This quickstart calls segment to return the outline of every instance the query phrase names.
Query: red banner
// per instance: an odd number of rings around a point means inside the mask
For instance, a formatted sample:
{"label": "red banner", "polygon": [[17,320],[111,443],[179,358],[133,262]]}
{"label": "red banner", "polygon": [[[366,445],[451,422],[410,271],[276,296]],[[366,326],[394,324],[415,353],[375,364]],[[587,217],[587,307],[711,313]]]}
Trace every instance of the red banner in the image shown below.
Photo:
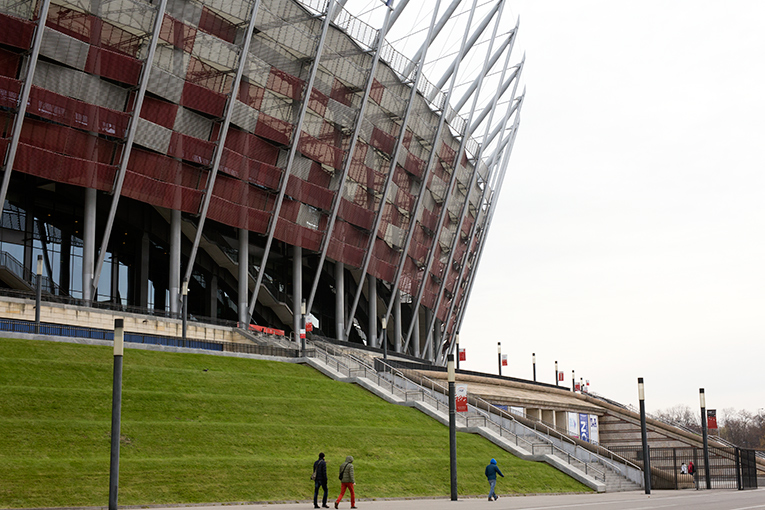
{"label": "red banner", "polygon": [[464,347],[459,350],[458,356],[459,354],[459,361],[466,361],[466,355]]}
{"label": "red banner", "polygon": [[558,371],[558,380],[560,381],[564,381],[564,372],[560,371],[559,373]]}
{"label": "red banner", "polygon": [[504,354],[502,356],[502,366],[507,366],[508,364],[507,356],[508,355]]}
{"label": "red banner", "polygon": [[468,412],[467,391],[467,385],[460,384],[455,386],[455,406],[457,412]]}
{"label": "red banner", "polygon": [[708,411],[707,409],[707,428],[710,429],[717,429],[718,427],[716,419],[716,410],[709,409]]}

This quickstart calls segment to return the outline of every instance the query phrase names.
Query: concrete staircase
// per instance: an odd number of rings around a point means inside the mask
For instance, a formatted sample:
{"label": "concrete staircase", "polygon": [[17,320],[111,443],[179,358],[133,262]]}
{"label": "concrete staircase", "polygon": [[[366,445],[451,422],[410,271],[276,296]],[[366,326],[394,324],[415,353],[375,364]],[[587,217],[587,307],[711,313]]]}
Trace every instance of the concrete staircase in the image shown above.
{"label": "concrete staircase", "polygon": [[[468,413],[458,413],[457,430],[481,435],[505,450],[525,460],[545,462],[574,478],[598,492],[610,492],[638,490],[642,487],[636,482],[642,475],[632,468],[598,456],[584,450],[569,452],[557,447],[554,440],[507,417],[498,419],[481,409],[471,408]],[[446,425],[449,423],[448,398],[441,387],[425,386],[412,381],[396,370],[380,372],[374,370],[368,360],[356,356],[351,350],[329,345],[314,344],[306,362],[329,377],[344,382],[355,383],[391,403],[413,407]]]}

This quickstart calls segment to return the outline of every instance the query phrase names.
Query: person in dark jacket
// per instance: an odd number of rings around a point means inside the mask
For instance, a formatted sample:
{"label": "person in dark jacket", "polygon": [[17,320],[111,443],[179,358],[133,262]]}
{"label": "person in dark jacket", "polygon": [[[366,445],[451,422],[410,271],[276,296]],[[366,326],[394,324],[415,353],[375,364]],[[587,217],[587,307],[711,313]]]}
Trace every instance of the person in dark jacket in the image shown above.
{"label": "person in dark jacket", "polygon": [[320,508],[318,505],[318,499],[319,487],[323,488],[323,499],[322,508],[330,508],[327,504],[328,490],[327,482],[328,482],[325,457],[325,453],[319,453],[319,458],[314,463],[313,470],[314,468],[315,477],[314,508],[316,509]]}
{"label": "person in dark jacket", "polygon": [[350,490],[351,504],[351,509],[356,509],[355,500],[355,494],[354,487],[355,481],[353,461],[353,457],[349,455],[344,463],[342,463],[339,469],[339,478],[341,482],[341,492],[334,505],[335,509],[338,509],[339,504],[348,488]]}
{"label": "person in dark jacket", "polygon": [[490,501],[495,501],[499,498],[495,493],[495,487],[497,479],[497,474],[503,477],[504,476],[498,467],[496,460],[492,458],[489,465],[485,469],[485,474],[488,480],[490,488],[488,499]]}

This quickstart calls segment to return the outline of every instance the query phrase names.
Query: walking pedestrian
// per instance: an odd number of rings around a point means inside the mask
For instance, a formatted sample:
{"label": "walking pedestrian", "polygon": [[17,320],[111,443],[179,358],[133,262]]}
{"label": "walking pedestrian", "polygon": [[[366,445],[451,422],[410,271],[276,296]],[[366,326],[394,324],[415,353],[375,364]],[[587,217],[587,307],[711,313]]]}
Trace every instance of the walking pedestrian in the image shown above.
{"label": "walking pedestrian", "polygon": [[504,477],[497,465],[497,461],[493,458],[492,458],[489,465],[485,469],[485,474],[489,482],[490,490],[488,497],[488,501],[495,501],[499,498],[495,493],[495,487],[497,479],[497,474]]}
{"label": "walking pedestrian", "polygon": [[330,508],[327,504],[328,492],[328,488],[327,484],[328,480],[326,466],[325,455],[323,452],[319,454],[319,458],[314,462],[313,471],[313,477],[315,485],[314,500],[313,498],[314,505],[314,509],[319,509],[318,502],[318,495],[320,486],[323,490],[323,497],[322,508]]}
{"label": "walking pedestrian", "polygon": [[339,478],[341,481],[341,491],[339,496],[334,505],[335,509],[338,509],[339,504],[345,494],[346,489],[350,490],[351,505],[351,509],[356,509],[355,500],[355,494],[354,487],[355,481],[353,461],[353,457],[349,455],[339,468]]}

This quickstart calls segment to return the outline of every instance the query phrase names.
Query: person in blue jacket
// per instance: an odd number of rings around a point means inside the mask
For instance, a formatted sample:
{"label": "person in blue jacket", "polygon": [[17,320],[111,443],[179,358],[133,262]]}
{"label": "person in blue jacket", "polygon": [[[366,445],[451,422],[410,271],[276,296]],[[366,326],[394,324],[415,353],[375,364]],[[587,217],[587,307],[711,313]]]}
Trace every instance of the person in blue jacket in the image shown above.
{"label": "person in blue jacket", "polygon": [[499,498],[495,493],[495,487],[497,479],[497,474],[503,477],[504,476],[498,467],[496,460],[492,458],[489,465],[485,469],[485,474],[489,482],[490,490],[488,498],[489,501],[495,501]]}

